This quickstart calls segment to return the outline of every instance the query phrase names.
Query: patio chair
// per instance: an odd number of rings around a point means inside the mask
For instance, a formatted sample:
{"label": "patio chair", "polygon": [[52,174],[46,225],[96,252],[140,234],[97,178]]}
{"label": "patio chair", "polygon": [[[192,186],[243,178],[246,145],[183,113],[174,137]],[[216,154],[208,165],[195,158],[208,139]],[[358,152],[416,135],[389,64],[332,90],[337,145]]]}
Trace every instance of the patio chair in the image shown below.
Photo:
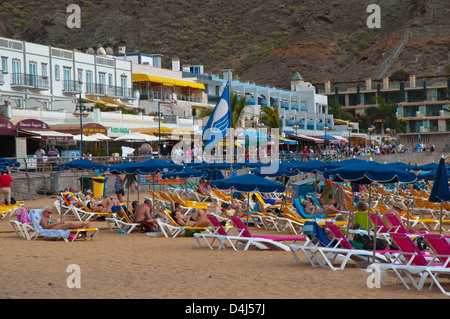
{"label": "patio chair", "polygon": [[233,227],[228,227],[224,228],[217,217],[212,214],[207,214],[207,216],[210,221],[212,225],[212,231],[208,233],[194,233],[194,238],[195,236],[197,242],[200,247],[203,247],[201,243],[200,239],[203,239],[206,243],[208,247],[212,250],[214,242],[217,240],[218,244],[218,249],[225,249],[227,243],[235,250],[237,250],[235,246],[232,241],[235,229],[235,227],[233,232],[229,233],[228,234],[227,230]]}
{"label": "patio chair", "polygon": [[127,207],[123,205],[119,206],[120,205],[116,205],[111,208],[113,213],[110,217],[106,217],[105,220],[108,226],[113,233],[114,229],[114,226],[116,226],[123,232],[128,234],[134,231],[135,229],[140,227],[142,225],[139,223],[135,223],[132,216]]}

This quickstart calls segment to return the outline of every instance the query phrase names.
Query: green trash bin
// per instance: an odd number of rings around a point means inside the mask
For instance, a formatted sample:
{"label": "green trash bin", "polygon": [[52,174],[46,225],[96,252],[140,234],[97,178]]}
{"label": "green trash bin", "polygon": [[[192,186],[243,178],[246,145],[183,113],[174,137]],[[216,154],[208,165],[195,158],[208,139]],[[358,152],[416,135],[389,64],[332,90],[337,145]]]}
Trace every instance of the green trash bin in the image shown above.
{"label": "green trash bin", "polygon": [[106,187],[107,177],[97,176],[96,177],[92,177],[93,185],[93,193],[94,197],[98,198],[99,197],[105,197],[106,195]]}
{"label": "green trash bin", "polygon": [[86,177],[81,177],[79,178],[80,184],[80,188],[83,193],[87,190],[89,189],[92,190],[93,188],[93,184],[92,177],[88,176]]}

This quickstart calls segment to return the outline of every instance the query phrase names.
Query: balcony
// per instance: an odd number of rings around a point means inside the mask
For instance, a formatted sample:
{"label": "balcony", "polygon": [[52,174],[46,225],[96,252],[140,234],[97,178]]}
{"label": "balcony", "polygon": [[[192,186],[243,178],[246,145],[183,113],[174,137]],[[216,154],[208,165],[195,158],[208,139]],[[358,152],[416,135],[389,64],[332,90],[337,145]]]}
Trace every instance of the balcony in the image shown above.
{"label": "balcony", "polygon": [[108,96],[116,98],[128,99],[132,99],[134,98],[133,93],[133,89],[129,88],[123,88],[119,86],[109,86],[104,84],[92,83],[86,83],[86,87],[85,92],[86,95],[103,96]]}
{"label": "balcony", "polygon": [[11,86],[13,88],[36,89],[44,90],[49,89],[49,81],[48,77],[39,76],[39,75],[20,73],[12,73],[12,77]]}
{"label": "balcony", "polygon": [[63,94],[79,94],[82,90],[82,83],[78,81],[66,80],[64,80],[63,83],[64,87],[63,88]]}

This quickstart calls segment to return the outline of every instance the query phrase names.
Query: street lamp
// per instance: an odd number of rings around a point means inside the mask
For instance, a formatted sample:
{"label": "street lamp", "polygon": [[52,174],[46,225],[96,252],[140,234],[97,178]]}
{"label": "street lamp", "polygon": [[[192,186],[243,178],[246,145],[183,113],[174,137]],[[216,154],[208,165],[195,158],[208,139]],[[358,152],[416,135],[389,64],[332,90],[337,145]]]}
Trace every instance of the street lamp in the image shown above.
{"label": "street lamp", "polygon": [[323,129],[325,133],[325,142],[324,140],[325,144],[325,150],[327,154],[327,135],[326,137],[327,131],[330,129],[325,125],[323,128]]}
{"label": "street lamp", "polygon": [[349,124],[347,128],[348,132],[349,130],[349,135],[348,146],[350,150],[351,144],[351,139],[350,141],[351,137],[351,133],[353,129],[353,125],[351,124]]}
{"label": "street lamp", "polygon": [[257,142],[258,140],[257,152],[256,156],[259,157],[259,161],[261,161],[261,134],[262,136],[261,130],[264,126],[265,127],[264,123],[258,122],[256,125],[256,126],[258,129]]}
{"label": "street lamp", "polygon": [[370,146],[371,148],[371,140],[372,134],[374,130],[374,128],[375,127],[372,126],[368,127],[368,131],[370,138],[369,148]]}
{"label": "street lamp", "polygon": [[84,157],[83,148],[83,132],[82,125],[83,127],[82,120],[83,118],[87,118],[89,114],[88,113],[85,106],[81,104],[81,94],[80,92],[79,99],[79,105],[76,105],[76,108],[73,114],[74,116],[75,117],[80,119],[80,157],[82,158]]}
{"label": "street lamp", "polygon": [[165,122],[164,121],[164,118],[161,113],[160,110],[160,102],[158,102],[158,111],[157,116],[153,117],[154,121],[158,121],[158,126],[159,142],[158,155],[160,159],[161,157],[161,121]]}
{"label": "street lamp", "polygon": [[299,125],[298,126],[297,124],[293,126],[294,131],[295,129],[296,141],[296,158],[298,155],[298,151],[299,145],[297,133],[298,129],[300,128]]}

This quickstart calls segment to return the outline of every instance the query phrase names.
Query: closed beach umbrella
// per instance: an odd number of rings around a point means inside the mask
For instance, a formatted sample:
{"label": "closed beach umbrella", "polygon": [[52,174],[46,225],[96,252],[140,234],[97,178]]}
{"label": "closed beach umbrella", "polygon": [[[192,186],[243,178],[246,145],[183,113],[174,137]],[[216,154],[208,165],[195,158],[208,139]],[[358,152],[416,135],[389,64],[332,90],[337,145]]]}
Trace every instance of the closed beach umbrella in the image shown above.
{"label": "closed beach umbrella", "polygon": [[437,168],[436,175],[435,179],[429,199],[430,202],[441,202],[440,223],[440,232],[442,235],[442,203],[450,200],[450,194],[448,180],[447,172],[444,158],[441,158]]}

